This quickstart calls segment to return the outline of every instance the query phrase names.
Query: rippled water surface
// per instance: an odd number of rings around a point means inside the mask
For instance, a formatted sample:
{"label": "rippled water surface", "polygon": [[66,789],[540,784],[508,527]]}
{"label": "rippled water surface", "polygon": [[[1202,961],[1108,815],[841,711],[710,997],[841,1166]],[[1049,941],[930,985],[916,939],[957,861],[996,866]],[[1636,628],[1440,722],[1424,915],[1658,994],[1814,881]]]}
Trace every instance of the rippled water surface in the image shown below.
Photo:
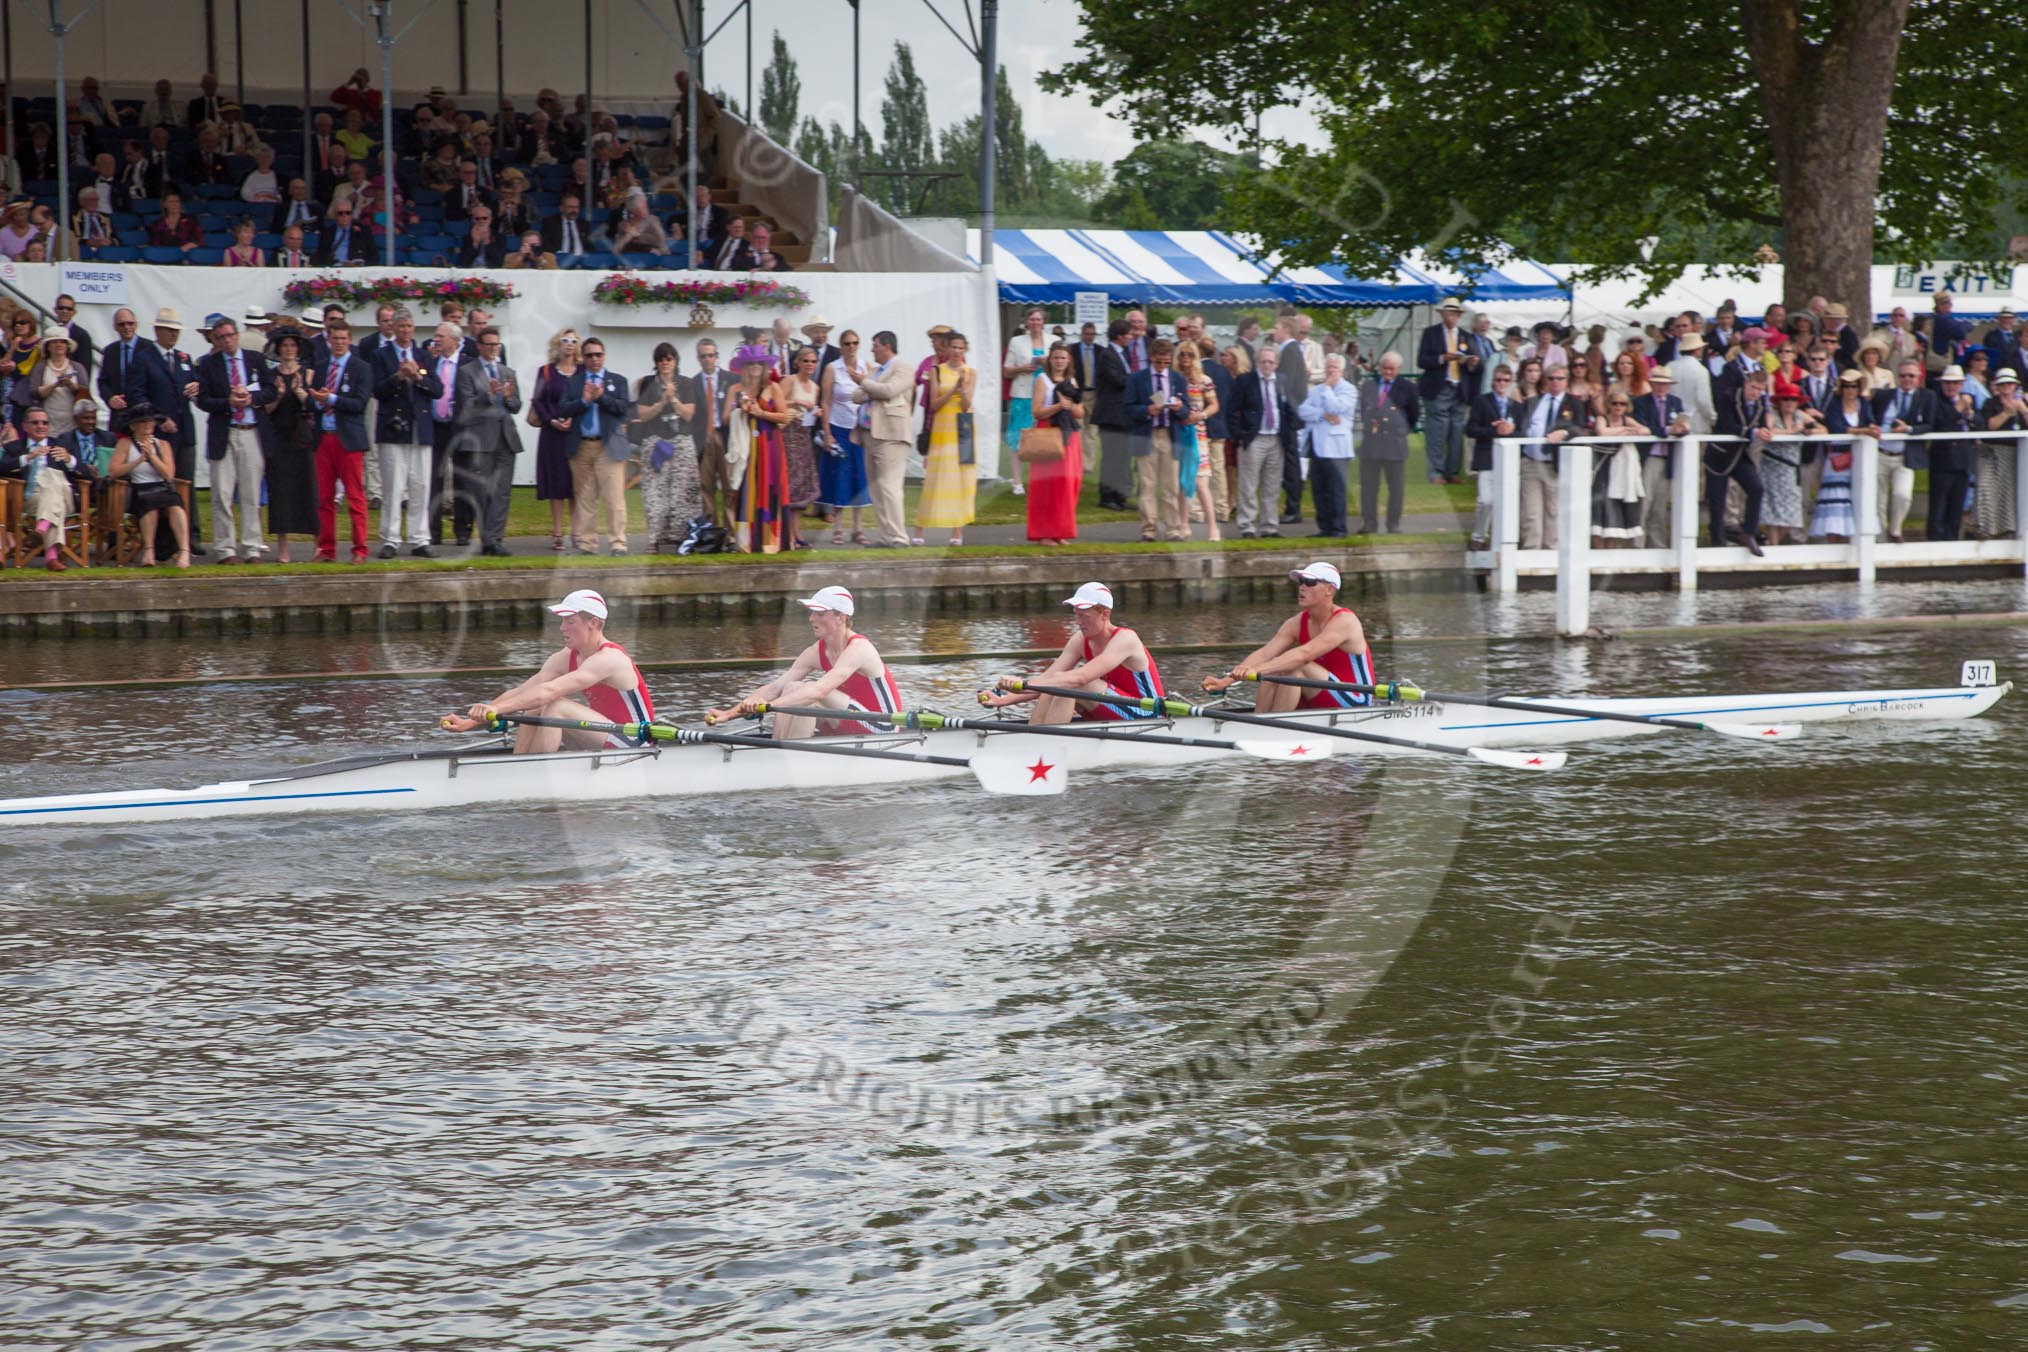
{"label": "rippled water surface", "polygon": [[[990,799],[961,786],[69,831],[0,826],[0,1344],[15,1349],[723,1348],[890,1349],[2020,1347],[2028,1314],[2022,1204],[2024,704],[2018,695],[1973,724],[1820,726],[1779,747],[1684,735],[1578,748],[1558,775],[1343,757],[1322,765],[1221,764],[1090,776],[1060,799]],[[1691,633],[1575,648],[1538,642],[1549,598],[1398,597],[1365,605],[1384,671],[1452,687],[1631,693],[1953,684],[1965,656],[2028,671],[2028,629],[1896,627],[1895,615],[2023,609],[2020,583],[1597,599],[1608,626],[1878,616],[1879,629]],[[0,693],[8,794],[201,780],[431,738],[427,716],[500,688],[492,676]],[[0,647],[8,682],[533,663],[553,644],[535,633]],[[897,651],[976,651],[1060,642],[1057,616],[888,619],[880,640]],[[794,623],[619,635],[649,657],[747,657],[802,640]],[[1257,633],[1280,614],[1239,607],[1123,616],[1159,643],[1220,642]],[[905,669],[907,699],[956,709],[1006,661],[972,658]],[[656,675],[657,701],[683,711],[740,693],[753,672],[698,669]],[[1216,659],[1165,661],[1175,684]]]}

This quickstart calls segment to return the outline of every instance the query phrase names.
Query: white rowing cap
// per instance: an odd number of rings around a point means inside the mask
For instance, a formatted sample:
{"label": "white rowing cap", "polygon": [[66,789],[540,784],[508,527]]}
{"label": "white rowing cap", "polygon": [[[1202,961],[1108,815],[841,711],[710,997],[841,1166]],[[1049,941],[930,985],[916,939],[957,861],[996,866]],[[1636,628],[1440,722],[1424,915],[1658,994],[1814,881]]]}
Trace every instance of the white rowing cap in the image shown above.
{"label": "white rowing cap", "polygon": [[1072,596],[1062,603],[1078,609],[1101,607],[1111,610],[1114,605],[1114,599],[1110,590],[1105,584],[1095,581],[1082,584]]}
{"label": "white rowing cap", "polygon": [[1318,561],[1299,569],[1291,569],[1289,574],[1291,581],[1315,581],[1327,583],[1335,589],[1341,588],[1341,574],[1331,563]]}
{"label": "white rowing cap", "polygon": [[580,613],[589,614],[603,621],[609,617],[608,605],[602,595],[589,589],[580,589],[570,593],[559,602],[549,607],[553,613],[563,616]]}
{"label": "white rowing cap", "polygon": [[801,602],[807,609],[833,611],[849,617],[855,613],[856,605],[851,593],[845,587],[833,585],[822,588]]}

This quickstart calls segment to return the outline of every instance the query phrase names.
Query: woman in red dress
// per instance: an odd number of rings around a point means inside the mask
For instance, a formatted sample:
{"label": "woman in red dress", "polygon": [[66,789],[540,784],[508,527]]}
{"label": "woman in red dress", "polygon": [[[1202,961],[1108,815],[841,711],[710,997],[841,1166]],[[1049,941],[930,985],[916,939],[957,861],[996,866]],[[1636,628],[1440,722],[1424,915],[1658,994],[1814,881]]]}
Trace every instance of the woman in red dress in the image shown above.
{"label": "woman in red dress", "polygon": [[725,408],[728,462],[739,465],[737,517],[740,552],[777,553],[785,547],[783,525],[789,514],[788,462],[781,429],[797,415],[789,410],[770,357],[763,345],[748,344],[737,351],[730,366],[741,382],[727,393]]}
{"label": "woman in red dress", "polygon": [[1032,397],[1033,427],[1054,427],[1062,436],[1065,453],[1060,460],[1031,462],[1028,466],[1027,537],[1033,543],[1060,545],[1077,537],[1077,509],[1082,487],[1084,465],[1081,450],[1080,426],[1083,411],[1072,369],[1071,350],[1061,342],[1052,345],[1034,379]]}

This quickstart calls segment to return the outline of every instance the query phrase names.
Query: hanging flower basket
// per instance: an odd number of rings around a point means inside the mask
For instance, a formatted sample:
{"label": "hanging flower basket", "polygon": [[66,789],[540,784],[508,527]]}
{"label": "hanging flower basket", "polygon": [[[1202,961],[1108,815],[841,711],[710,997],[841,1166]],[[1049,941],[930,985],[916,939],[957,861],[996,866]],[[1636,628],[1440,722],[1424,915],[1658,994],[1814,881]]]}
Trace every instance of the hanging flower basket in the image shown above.
{"label": "hanging flower basket", "polygon": [[634,273],[611,273],[596,285],[591,296],[599,303],[631,307],[649,306],[692,307],[699,305],[742,305],[756,307],[803,308],[810,304],[809,294],[800,288],[758,278],[742,278],[730,281],[682,280],[650,281]]}
{"label": "hanging flower basket", "polygon": [[513,285],[468,275],[431,280],[398,276],[357,279],[331,274],[294,280],[284,288],[284,299],[291,308],[336,303],[351,309],[382,303],[408,301],[460,302],[466,305],[498,306],[517,295]]}

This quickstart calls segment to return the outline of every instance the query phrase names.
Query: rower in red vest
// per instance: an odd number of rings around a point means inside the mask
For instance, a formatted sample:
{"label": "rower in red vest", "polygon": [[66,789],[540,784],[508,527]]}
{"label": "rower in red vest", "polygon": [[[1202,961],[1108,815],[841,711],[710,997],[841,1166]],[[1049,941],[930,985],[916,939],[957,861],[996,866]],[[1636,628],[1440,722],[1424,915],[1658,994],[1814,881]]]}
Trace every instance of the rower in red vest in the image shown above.
{"label": "rower in red vest", "polygon": [[[1133,699],[1162,698],[1165,693],[1155,660],[1135,631],[1112,624],[1113,597],[1107,585],[1088,581],[1063,603],[1073,608],[1076,630],[1049,669],[1027,680],[1031,683],[1083,689]],[[989,707],[1001,707],[1033,701],[1036,706],[1028,721],[1038,724],[1058,724],[1076,720],[1101,721],[1160,717],[1157,712],[1136,710],[1113,704],[1025,692],[1009,692],[1017,677],[1002,677],[996,687],[1000,692],[982,701]]]}
{"label": "rower in red vest", "polygon": [[[901,711],[899,689],[871,640],[853,631],[850,620],[857,607],[850,592],[841,586],[827,586],[803,601],[817,640],[803,651],[784,675],[754,690],[732,708],[712,711],[715,721],[752,714],[764,703],[796,707],[824,707],[882,715]],[[824,719],[777,714],[772,735],[781,740],[809,737],[814,733],[849,735],[892,731],[894,724],[880,717]]]}
{"label": "rower in red vest", "polygon": [[[642,675],[623,647],[604,638],[609,609],[600,593],[578,589],[548,609],[558,616],[564,647],[550,657],[533,677],[486,703],[473,705],[466,715],[446,715],[440,726],[453,731],[472,731],[486,726],[493,715],[515,713],[574,720],[602,720],[618,724],[653,722],[653,704]],[[522,724],[516,729],[516,753],[554,752],[560,748],[583,749],[635,745],[615,735],[586,730],[566,730]]]}
{"label": "rower in red vest", "polygon": [[[1228,673],[1205,678],[1202,688],[1215,694],[1251,672],[1362,684],[1374,684],[1372,659],[1361,622],[1352,610],[1335,604],[1342,577],[1334,565],[1320,561],[1290,572],[1302,610],[1281,625],[1269,642],[1240,660]],[[1260,713],[1281,713],[1297,708],[1346,708],[1370,705],[1370,695],[1261,683],[1255,705]]]}

